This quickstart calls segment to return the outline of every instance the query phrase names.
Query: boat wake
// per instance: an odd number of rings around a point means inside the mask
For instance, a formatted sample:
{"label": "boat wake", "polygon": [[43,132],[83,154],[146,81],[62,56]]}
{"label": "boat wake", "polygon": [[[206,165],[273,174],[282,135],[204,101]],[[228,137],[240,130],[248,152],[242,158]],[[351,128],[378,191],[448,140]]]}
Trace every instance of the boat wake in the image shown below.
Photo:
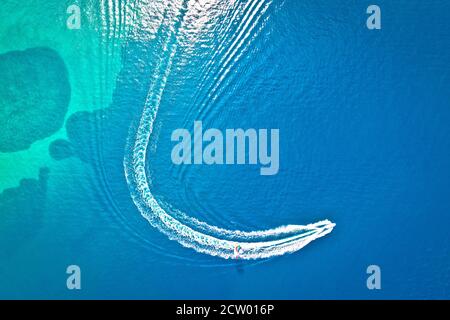
{"label": "boat wake", "polygon": [[[332,231],[335,224],[327,220],[305,225],[289,225],[267,230],[249,232],[236,230],[228,230],[213,226],[198,220],[176,210],[164,209],[152,193],[146,168],[147,158],[147,150],[153,130],[164,89],[173,64],[173,59],[177,51],[178,39],[182,30],[186,30],[186,21],[191,21],[185,18],[188,10],[187,1],[182,1],[179,5],[168,28],[159,59],[138,126],[136,131],[132,132],[129,141],[130,145],[125,157],[124,165],[127,182],[134,202],[142,215],[150,224],[171,239],[176,241],[185,247],[191,248],[198,252],[227,259],[233,258],[246,259],[262,259],[294,252],[299,250],[314,240],[324,236]],[[248,6],[253,6],[256,11],[246,17],[254,20],[265,14],[263,10],[269,6],[270,2],[265,5],[265,0],[254,0],[248,2]],[[250,25],[250,21],[246,21],[244,25]]]}

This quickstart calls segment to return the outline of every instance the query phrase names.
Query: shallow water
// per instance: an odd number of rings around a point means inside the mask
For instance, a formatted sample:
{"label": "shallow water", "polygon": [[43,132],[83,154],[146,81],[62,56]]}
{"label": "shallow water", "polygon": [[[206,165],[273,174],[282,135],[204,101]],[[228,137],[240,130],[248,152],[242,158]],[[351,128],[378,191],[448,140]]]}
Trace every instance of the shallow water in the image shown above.
{"label": "shallow water", "polygon": [[[42,5],[39,0],[22,6],[19,14],[0,15],[0,54],[35,47],[47,47],[57,51],[66,64],[72,92],[64,126],[47,139],[38,140],[27,150],[0,154],[1,185],[7,188],[0,197],[0,248],[0,297],[159,298],[449,298],[449,255],[445,244],[450,241],[446,226],[450,204],[447,194],[450,189],[449,64],[450,29],[445,18],[450,6],[445,0],[424,4],[418,1],[378,2],[383,11],[383,29],[373,32],[365,29],[365,5],[352,1],[317,4],[294,1],[135,1],[83,2],[87,14],[80,31],[65,30],[65,7],[56,2],[44,8],[57,30],[50,38],[48,23],[30,14]],[[288,224],[306,224],[330,218],[337,225],[333,232],[295,253],[262,261],[225,260],[196,252],[168,239],[143,218],[132,200],[124,172],[124,162],[148,97],[158,100],[159,107],[147,154],[146,171],[154,196],[165,209],[173,209],[220,228],[247,231],[269,229]],[[258,166],[178,166],[171,164],[171,132],[177,128],[191,128],[194,120],[201,120],[208,128],[280,128],[280,172],[273,176],[260,176]],[[65,268],[72,263],[82,267],[83,288],[80,292],[67,291]],[[382,267],[383,290],[375,292],[366,289],[366,267],[372,263]],[[29,24],[34,36],[12,32],[14,26]],[[13,0],[0,5],[9,8]]]}

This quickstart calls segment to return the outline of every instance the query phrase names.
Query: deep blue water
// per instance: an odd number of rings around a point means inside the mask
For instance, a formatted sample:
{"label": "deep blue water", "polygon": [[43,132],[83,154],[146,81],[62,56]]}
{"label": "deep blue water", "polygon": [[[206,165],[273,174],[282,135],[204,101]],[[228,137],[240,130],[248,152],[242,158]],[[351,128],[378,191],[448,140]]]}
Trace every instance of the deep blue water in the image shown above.
{"label": "deep blue water", "polygon": [[[191,38],[173,35],[162,27],[152,40],[135,37],[126,41],[122,49],[123,60],[111,106],[93,113],[76,113],[67,122],[68,140],[74,155],[63,160],[43,174],[42,199],[36,204],[27,202],[27,192],[37,193],[29,186],[9,197],[26,208],[32,206],[35,221],[16,226],[30,239],[4,243],[10,250],[0,268],[0,297],[51,298],[250,298],[288,299],[321,298],[450,298],[450,234],[447,229],[450,218],[450,29],[447,19],[450,7],[449,1],[376,1],[382,9],[382,30],[370,31],[365,27],[367,3],[359,1],[302,2],[274,0],[265,12],[255,11],[261,17],[254,27],[245,30],[250,36],[238,46],[235,54],[219,47],[231,48],[240,24],[231,24],[228,31],[214,29],[218,37],[205,34],[192,46]],[[337,223],[333,232],[295,253],[259,261],[225,260],[198,253],[169,240],[143,219],[130,197],[123,166],[130,134],[136,127],[151,85],[162,74],[155,72],[158,59],[171,52],[161,50],[167,38],[177,46],[162,97],[148,154],[148,172],[154,193],[159,200],[210,224],[229,229],[260,230],[288,224],[306,224],[325,219]],[[192,128],[193,120],[202,120],[205,128],[280,128],[280,172],[273,176],[260,176],[258,166],[177,166],[171,163],[171,132],[177,128]],[[67,291],[65,268],[71,264],[80,265],[82,272],[82,291]],[[382,290],[371,291],[366,288],[366,267],[372,264],[380,265],[382,273]],[[179,10],[184,17],[174,30],[189,29],[188,1]],[[221,79],[221,64],[207,63],[229,59],[233,60],[231,69]],[[15,240],[15,232],[6,238]]]}

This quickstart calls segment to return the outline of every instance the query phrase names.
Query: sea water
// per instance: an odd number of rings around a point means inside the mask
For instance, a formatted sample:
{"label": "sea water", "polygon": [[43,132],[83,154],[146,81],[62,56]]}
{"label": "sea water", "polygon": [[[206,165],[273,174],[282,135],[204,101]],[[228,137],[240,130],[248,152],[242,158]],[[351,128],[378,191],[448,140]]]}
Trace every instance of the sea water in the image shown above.
{"label": "sea water", "polygon": [[[80,30],[68,30],[66,24],[68,3],[36,1],[17,7],[13,0],[0,3],[0,54],[37,47],[53,48],[65,62],[71,87],[71,98],[62,128],[44,139],[36,140],[29,149],[1,153],[0,169],[3,188],[0,198],[0,298],[448,298],[450,290],[447,222],[450,208],[450,138],[449,41],[450,31],[446,15],[450,8],[447,1],[378,1],[383,20],[380,31],[367,29],[367,5],[356,1],[329,1],[325,3],[290,1],[85,1],[80,3],[82,15]],[[333,232],[294,253],[261,260],[223,259],[185,248],[158,231],[141,214],[132,199],[134,185],[128,185],[124,164],[147,102],[158,101],[159,108],[147,149],[145,176],[161,208],[189,224],[201,221],[219,229],[248,231],[269,229],[292,224],[303,225],[328,219],[337,225]],[[264,177],[250,166],[179,166],[172,163],[170,136],[175,129],[187,127],[198,119],[209,128],[278,128],[280,132],[280,166],[278,174]],[[366,283],[368,265],[379,265],[382,273],[382,290],[368,290]],[[66,289],[67,266],[79,265],[82,276],[82,290]],[[40,91],[55,90],[55,84],[43,83]],[[37,114],[22,125],[41,119]]]}

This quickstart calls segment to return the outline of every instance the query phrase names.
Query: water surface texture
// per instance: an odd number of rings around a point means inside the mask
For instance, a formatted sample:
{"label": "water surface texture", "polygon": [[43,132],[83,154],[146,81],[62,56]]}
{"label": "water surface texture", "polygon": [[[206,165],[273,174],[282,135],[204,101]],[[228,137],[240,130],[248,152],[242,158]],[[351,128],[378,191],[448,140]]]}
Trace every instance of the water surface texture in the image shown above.
{"label": "water surface texture", "polygon": [[[367,30],[367,3],[359,1],[230,0],[130,0],[28,1],[22,4],[8,0],[0,4],[0,140],[0,298],[312,298],[450,298],[450,234],[446,228],[450,219],[450,27],[447,21],[449,1],[377,1],[382,11],[382,30]],[[280,169],[276,175],[262,176],[258,165],[174,165],[171,160],[173,130],[192,127],[198,119],[205,128],[276,128],[280,130]],[[66,289],[66,267],[75,264],[82,269],[82,290]],[[368,290],[366,268],[375,264],[382,269],[382,290]],[[81,9],[81,29],[67,29],[67,7],[75,2]],[[243,249],[240,259],[233,257],[236,243]]]}

